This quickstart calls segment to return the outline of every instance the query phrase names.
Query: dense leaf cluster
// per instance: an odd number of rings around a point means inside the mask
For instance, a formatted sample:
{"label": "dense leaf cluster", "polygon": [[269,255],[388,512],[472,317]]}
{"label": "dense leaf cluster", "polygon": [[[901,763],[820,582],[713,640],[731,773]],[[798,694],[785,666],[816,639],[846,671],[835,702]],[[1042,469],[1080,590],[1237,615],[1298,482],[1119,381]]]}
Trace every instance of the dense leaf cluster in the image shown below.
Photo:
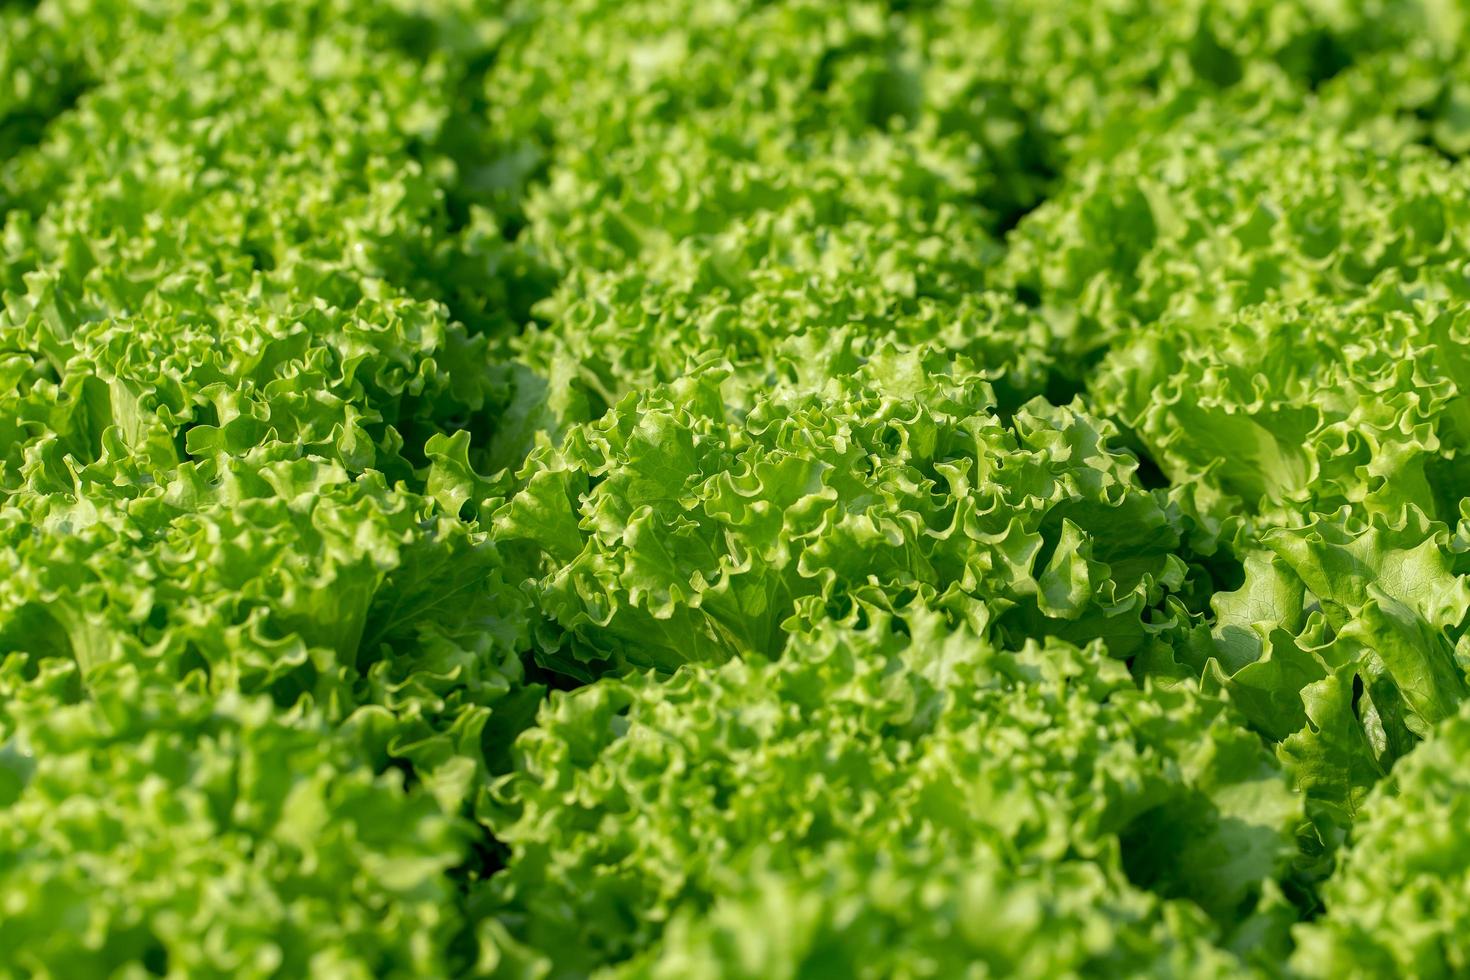
{"label": "dense leaf cluster", "polygon": [[186,0],[0,2],[0,685],[0,976],[928,977],[1461,975],[1468,970],[1470,570],[1470,193],[1470,8],[1454,0],[1037,0],[632,0]]}

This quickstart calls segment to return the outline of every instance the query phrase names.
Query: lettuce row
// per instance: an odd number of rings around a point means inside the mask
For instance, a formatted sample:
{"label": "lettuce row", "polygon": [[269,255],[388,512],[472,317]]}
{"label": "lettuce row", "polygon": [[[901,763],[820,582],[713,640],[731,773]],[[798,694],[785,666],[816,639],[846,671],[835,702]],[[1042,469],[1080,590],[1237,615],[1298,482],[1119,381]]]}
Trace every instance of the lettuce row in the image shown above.
{"label": "lettuce row", "polygon": [[563,277],[518,348],[523,361],[551,380],[549,415],[563,425],[596,418],[630,391],[676,378],[701,356],[721,352],[753,390],[792,373],[785,339],[841,328],[860,354],[883,342],[940,342],[987,374],[1010,409],[1037,395],[1075,391],[1080,351],[1053,316],[1031,316],[1018,300],[1032,288],[1023,270],[1000,271],[996,237],[1038,204],[1071,169],[1114,157],[1135,140],[1141,114],[1155,129],[1222,103],[1237,115],[1258,104],[1265,119],[1302,110],[1312,88],[1402,37],[1414,36],[1416,21],[1407,9],[1388,32],[1382,20],[1321,11],[1316,4],[1116,3],[1085,11],[1072,4],[853,4],[836,14],[822,3],[724,4],[693,10],[665,4],[589,2],[545,12],[532,3],[519,7],[489,80],[495,132],[521,141],[516,166],[542,174],[525,197],[525,237]]}
{"label": "lettuce row", "polygon": [[[483,452],[519,456],[521,434],[501,440],[497,408],[514,404],[517,373],[494,355],[518,285],[496,290],[491,277],[516,278],[513,244],[451,214],[459,164],[441,133],[491,37],[438,44],[476,11],[458,3],[418,12],[389,5],[364,18],[353,4],[185,4],[165,17],[140,4],[45,3],[22,17],[38,40],[14,57],[71,59],[52,74],[84,80],[84,90],[0,166],[6,222],[0,236],[0,431],[0,536],[13,563],[1,595],[0,873],[7,896],[0,973],[55,975],[446,975],[499,958],[495,924],[470,917],[462,891],[484,872],[485,834],[466,817],[473,792],[530,718],[541,689],[524,676],[528,608],[496,547],[459,518],[432,475],[445,428],[477,431]],[[486,306],[464,305],[466,280]]]}
{"label": "lettuce row", "polygon": [[[1464,288],[1454,169],[1414,148],[1363,150],[1296,142],[1293,128],[1206,141],[1192,129],[1177,128],[1163,140],[1096,169],[1098,184],[1040,209],[1016,236],[1048,235],[1008,251],[1007,262],[1026,262],[1026,247],[1048,256],[1044,278],[1028,280],[1045,315],[1102,357],[1088,378],[1088,404],[1119,422],[1123,441],[1151,460],[1174,486],[1181,511],[1244,562],[1244,586],[1215,596],[1213,623],[1197,625],[1175,658],[1200,673],[1207,689],[1225,691],[1257,730],[1269,737],[1314,808],[1311,854],[1327,854],[1348,831],[1370,788],[1459,705],[1466,694],[1462,637],[1467,604],[1460,491],[1465,426],[1459,304]],[[1075,222],[1095,207],[1101,217],[1123,214],[1118,187],[1130,187],[1132,224]],[[1130,179],[1120,167],[1154,154],[1151,177]],[[1075,262],[1054,262],[1066,249],[1057,233],[1076,243]],[[1227,169],[1196,184],[1200,165]],[[1173,184],[1176,167],[1189,165],[1189,184]],[[1085,298],[1061,316],[1062,296]]]}

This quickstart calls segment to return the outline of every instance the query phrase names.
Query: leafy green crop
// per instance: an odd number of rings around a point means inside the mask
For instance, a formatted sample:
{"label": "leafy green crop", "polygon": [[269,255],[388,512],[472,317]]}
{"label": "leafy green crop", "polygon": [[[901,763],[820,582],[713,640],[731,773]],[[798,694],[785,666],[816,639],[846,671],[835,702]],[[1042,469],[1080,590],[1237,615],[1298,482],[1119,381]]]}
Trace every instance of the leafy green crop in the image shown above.
{"label": "leafy green crop", "polygon": [[[687,668],[666,681],[651,672],[555,696],[517,746],[518,769],[491,790],[492,814],[514,858],[493,882],[537,946],[553,951],[556,973],[571,975],[648,951],[667,923],[698,951],[707,941],[699,914],[746,915],[748,875],[770,875],[776,896],[794,888],[792,933],[777,930],[739,969],[752,975],[821,969],[878,976],[896,971],[944,977],[974,961],[998,971],[1141,970],[1188,962],[1207,939],[1243,926],[1291,849],[1289,831],[1302,806],[1261,741],[1226,717],[1223,704],[1180,688],[1136,687],[1125,667],[1096,644],[1082,651],[1060,642],[1001,654],[963,628],[949,633],[938,615],[915,610],[905,625],[913,640],[893,635],[886,614],[873,614],[864,630],[827,626],[794,638],[777,662],[751,657],[716,668]],[[915,929],[903,904],[933,904],[937,920]],[[608,912],[643,909],[632,929]],[[1050,883],[1039,895],[1027,885],[1040,872]],[[978,913],[993,901],[1000,922]],[[843,921],[856,902],[860,923]],[[1168,900],[1147,899],[1139,884]]]}
{"label": "leafy green crop", "polygon": [[1458,976],[1468,972],[1464,774],[1470,755],[1470,354],[1470,8],[1457,0],[1037,0],[634,0],[185,0],[0,0],[0,617],[0,977],[445,977]]}
{"label": "leafy green crop", "polygon": [[543,557],[536,588],[546,620],[540,631],[544,657],[569,674],[583,673],[567,660],[675,670],[681,663],[778,652],[790,618],[819,618],[861,599],[892,606],[922,599],[983,631],[989,627],[1017,640],[1048,633],[1081,641],[1104,636],[1117,656],[1134,654],[1180,605],[1170,596],[1197,585],[1180,551],[1178,515],[1163,496],[1143,490],[1132,476],[1136,461],[1107,445],[1108,425],[1038,400],[1003,424],[988,408],[987,386],[944,377],[931,361],[884,351],[814,391],[780,387],[762,395],[743,416],[728,412],[721,394],[728,368],[710,364],[670,386],[626,399],[598,422],[570,431],[560,447],[534,450],[519,477],[523,487],[493,518],[501,542],[531,542]]}

